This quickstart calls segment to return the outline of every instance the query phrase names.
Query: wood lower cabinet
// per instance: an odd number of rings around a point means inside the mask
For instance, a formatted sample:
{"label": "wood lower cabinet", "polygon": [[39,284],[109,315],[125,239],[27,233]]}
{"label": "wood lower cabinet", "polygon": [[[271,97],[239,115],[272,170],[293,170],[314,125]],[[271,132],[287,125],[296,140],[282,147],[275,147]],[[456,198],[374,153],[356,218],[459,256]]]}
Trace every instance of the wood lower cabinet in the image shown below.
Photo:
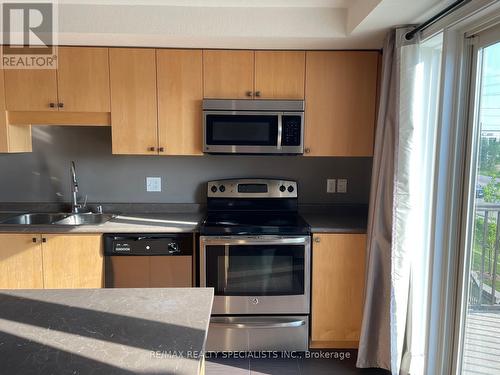
{"label": "wood lower cabinet", "polygon": [[84,235],[42,235],[43,274],[44,284],[44,288],[100,288],[104,286],[104,268],[102,242],[102,238],[100,234],[86,234]]}
{"label": "wood lower cabinet", "polygon": [[305,71],[305,51],[255,51],[255,91],[258,98],[267,99],[304,99]]}
{"label": "wood lower cabinet", "polygon": [[134,154],[153,155],[158,154],[157,125],[156,63],[155,49],[113,48],[109,50],[110,70],[112,141],[112,154]]}
{"label": "wood lower cabinet", "polygon": [[377,100],[378,68],[380,53],[376,51],[307,51],[306,56],[306,79],[305,96],[306,100],[305,115],[305,144],[306,156],[373,156],[373,150],[376,107]]}
{"label": "wood lower cabinet", "polygon": [[203,50],[204,98],[211,98],[240,99],[251,99],[253,96],[254,80],[254,51],[228,50]]}
{"label": "wood lower cabinet", "polygon": [[68,235],[58,234],[0,234],[0,289],[27,288],[100,288],[104,286],[104,267],[101,234]]}
{"label": "wood lower cabinet", "polygon": [[357,348],[361,329],[365,282],[366,234],[313,234],[312,263],[312,294],[311,319],[312,323],[311,348]]}
{"label": "wood lower cabinet", "polygon": [[158,135],[159,153],[167,155],[202,155],[202,112],[203,84],[202,73],[203,67],[201,50],[157,50],[157,79],[158,101]]}
{"label": "wood lower cabinet", "polygon": [[108,59],[108,48],[74,47],[60,47],[58,50],[58,60],[59,58],[57,73],[59,111],[83,112],[110,112],[109,62]]}
{"label": "wood lower cabinet", "polygon": [[29,234],[0,234],[0,289],[36,289],[43,288],[42,258],[41,241],[41,236]]}

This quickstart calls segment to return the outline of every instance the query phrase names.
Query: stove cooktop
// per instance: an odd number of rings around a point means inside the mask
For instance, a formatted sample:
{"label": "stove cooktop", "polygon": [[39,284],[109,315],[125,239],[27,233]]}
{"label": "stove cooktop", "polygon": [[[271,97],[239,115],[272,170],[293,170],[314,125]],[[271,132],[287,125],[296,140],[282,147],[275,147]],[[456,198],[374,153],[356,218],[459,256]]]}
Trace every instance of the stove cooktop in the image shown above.
{"label": "stove cooktop", "polygon": [[200,228],[201,235],[305,235],[310,234],[310,226],[299,214],[287,212],[213,212],[208,214]]}

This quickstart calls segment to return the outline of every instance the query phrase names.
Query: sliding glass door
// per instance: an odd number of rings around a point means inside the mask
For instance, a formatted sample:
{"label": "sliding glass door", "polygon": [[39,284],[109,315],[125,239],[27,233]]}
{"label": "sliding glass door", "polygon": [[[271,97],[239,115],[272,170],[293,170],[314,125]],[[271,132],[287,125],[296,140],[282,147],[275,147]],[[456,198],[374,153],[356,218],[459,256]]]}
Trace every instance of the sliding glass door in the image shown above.
{"label": "sliding glass door", "polygon": [[469,142],[471,162],[467,179],[470,181],[466,206],[467,211],[467,241],[464,268],[464,282],[462,316],[460,327],[460,346],[459,367],[462,375],[500,374],[500,26],[481,33],[474,37],[473,57],[471,81],[470,122],[472,129],[472,136]]}

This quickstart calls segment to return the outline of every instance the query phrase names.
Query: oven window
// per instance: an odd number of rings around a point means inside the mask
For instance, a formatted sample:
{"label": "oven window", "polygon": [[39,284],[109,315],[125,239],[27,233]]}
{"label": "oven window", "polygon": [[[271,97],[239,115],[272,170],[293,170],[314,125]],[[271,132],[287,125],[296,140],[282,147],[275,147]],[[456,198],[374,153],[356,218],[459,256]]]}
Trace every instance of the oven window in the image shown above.
{"label": "oven window", "polygon": [[270,145],[274,146],[277,144],[278,122],[278,117],[271,115],[206,115],[206,132],[207,144],[212,145],[234,145],[263,146]]}
{"label": "oven window", "polygon": [[215,295],[238,296],[262,296],[285,295],[300,295],[304,293],[304,245],[241,245],[234,246],[206,246],[206,268],[207,286],[215,288]]}

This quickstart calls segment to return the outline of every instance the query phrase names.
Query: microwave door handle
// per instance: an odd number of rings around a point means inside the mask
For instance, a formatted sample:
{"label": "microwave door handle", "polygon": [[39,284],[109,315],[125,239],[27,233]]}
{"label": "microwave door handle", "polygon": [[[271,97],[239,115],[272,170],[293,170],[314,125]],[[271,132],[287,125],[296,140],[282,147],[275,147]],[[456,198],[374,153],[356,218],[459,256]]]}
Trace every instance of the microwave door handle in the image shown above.
{"label": "microwave door handle", "polygon": [[283,114],[281,113],[279,114],[278,115],[278,125],[277,144],[277,148],[278,150],[282,148],[282,135],[283,127],[282,120]]}

